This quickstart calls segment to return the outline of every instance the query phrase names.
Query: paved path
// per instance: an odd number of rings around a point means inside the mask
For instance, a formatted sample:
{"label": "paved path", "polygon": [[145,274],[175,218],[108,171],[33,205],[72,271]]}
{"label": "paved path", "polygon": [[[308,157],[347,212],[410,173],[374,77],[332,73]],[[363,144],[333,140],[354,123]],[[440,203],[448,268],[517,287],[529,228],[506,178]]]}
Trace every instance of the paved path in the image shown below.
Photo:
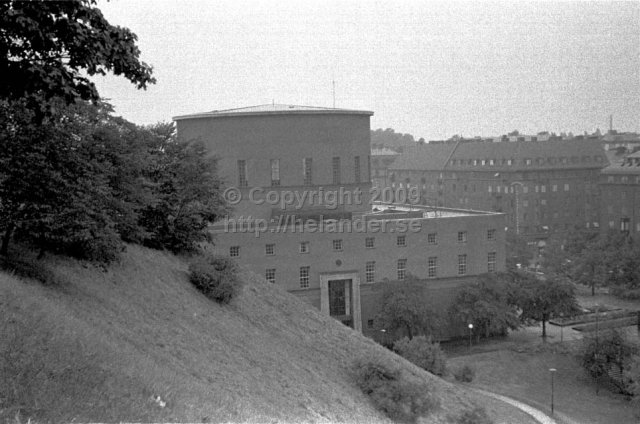
{"label": "paved path", "polygon": [[[537,421],[542,424],[560,424],[559,422],[538,409],[531,407],[531,406],[508,397],[477,388],[471,388],[478,392],[509,404],[532,416]],[[563,416],[562,419],[562,423],[571,424],[580,424]]]}

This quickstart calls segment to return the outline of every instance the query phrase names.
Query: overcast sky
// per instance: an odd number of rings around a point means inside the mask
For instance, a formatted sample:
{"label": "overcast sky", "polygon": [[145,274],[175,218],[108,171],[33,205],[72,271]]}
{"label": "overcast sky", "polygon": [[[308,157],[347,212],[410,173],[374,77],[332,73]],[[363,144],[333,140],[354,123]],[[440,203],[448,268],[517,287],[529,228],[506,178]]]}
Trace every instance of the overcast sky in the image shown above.
{"label": "overcast sky", "polygon": [[95,79],[102,96],[110,99],[118,114],[140,125],[168,120],[177,115],[270,103],[332,107],[332,83],[335,79],[335,107],[373,110],[371,128],[390,128],[430,140],[452,136],[499,135],[515,129],[528,134],[544,130],[581,132],[608,129],[610,113],[618,131],[640,131],[640,2],[475,3],[411,1],[235,1],[99,0],[98,6],[112,24],[128,27],[138,35],[143,60],[153,66],[157,84],[142,92],[122,78],[111,77]]}

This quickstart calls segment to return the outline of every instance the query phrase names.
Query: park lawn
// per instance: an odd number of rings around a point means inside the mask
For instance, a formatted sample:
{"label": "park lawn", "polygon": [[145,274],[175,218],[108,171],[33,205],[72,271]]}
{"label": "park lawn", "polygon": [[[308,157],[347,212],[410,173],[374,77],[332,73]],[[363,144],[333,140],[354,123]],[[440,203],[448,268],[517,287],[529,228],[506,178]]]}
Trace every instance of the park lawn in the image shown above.
{"label": "park lawn", "polygon": [[554,394],[556,418],[560,418],[560,422],[568,424],[578,423],[585,424],[637,424],[640,419],[634,415],[634,408],[625,396],[614,394],[602,387],[596,395],[596,386],[581,368],[574,355],[567,353],[555,353],[553,345],[548,347],[540,346],[521,353],[507,349],[453,358],[449,360],[450,367],[454,369],[465,364],[472,365],[476,370],[476,377],[471,385],[519,400],[550,414],[551,386],[550,368],[556,368]]}

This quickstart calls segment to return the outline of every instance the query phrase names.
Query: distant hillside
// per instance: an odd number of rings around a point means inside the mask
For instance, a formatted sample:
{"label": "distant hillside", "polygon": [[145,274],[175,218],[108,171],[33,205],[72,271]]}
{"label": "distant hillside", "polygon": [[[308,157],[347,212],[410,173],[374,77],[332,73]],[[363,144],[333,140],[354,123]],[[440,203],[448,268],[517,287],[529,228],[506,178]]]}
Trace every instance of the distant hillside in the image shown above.
{"label": "distant hillside", "polygon": [[496,422],[532,422],[519,412],[426,373],[280,289],[255,276],[244,274],[247,284],[241,296],[229,306],[219,306],[198,293],[187,281],[187,264],[174,256],[130,245],[121,263],[104,270],[82,262],[53,257],[44,260],[50,286],[0,272],[0,422],[88,422],[142,421],[149,422],[389,422],[354,385],[350,371],[353,359],[374,354],[385,355],[413,378],[429,380],[442,403],[442,410],[424,422],[446,423],[446,417],[478,403],[486,407],[492,415],[504,417]]}

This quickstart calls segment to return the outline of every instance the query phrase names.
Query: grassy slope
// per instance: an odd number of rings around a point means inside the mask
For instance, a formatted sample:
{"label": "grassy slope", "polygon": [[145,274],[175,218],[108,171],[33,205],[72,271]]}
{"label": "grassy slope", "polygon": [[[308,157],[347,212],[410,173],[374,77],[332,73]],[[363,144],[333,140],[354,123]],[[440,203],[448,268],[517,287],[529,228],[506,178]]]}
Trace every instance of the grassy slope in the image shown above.
{"label": "grassy slope", "polygon": [[[48,258],[46,264],[56,285],[48,287],[0,272],[0,382],[0,421],[14,421],[17,413],[23,422],[29,416],[41,421],[125,421],[222,422],[386,422],[353,383],[348,370],[355,358],[379,354],[394,362],[413,378],[428,379],[444,407],[425,422],[438,423],[474,404],[484,405],[492,415],[502,417],[495,422],[532,422],[523,414],[505,405],[474,394],[422,371],[283,291],[254,276],[245,274],[247,285],[241,297],[229,306],[219,306],[198,293],[187,281],[187,265],[180,258],[130,245],[122,263],[105,270],[64,258]],[[156,394],[168,403],[163,409],[152,400]]]}

